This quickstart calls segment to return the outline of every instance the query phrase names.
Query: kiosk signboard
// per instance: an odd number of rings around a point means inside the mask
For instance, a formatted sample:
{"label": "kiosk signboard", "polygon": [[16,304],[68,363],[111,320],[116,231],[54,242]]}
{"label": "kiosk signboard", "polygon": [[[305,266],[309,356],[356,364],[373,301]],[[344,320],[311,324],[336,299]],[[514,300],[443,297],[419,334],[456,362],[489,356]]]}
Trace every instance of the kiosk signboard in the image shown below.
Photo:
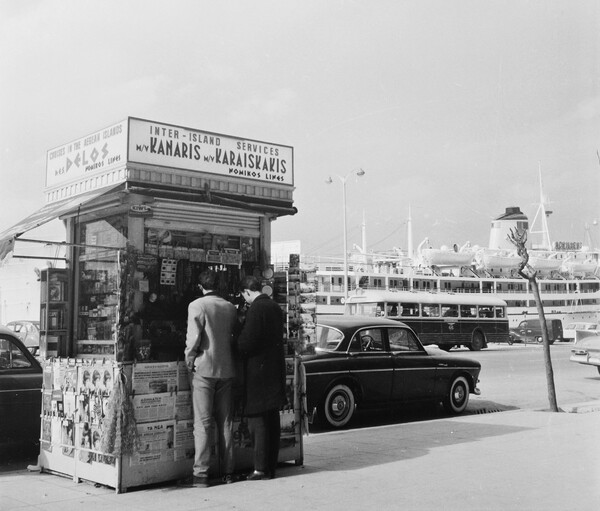
{"label": "kiosk signboard", "polygon": [[78,196],[90,191],[125,182],[129,177],[128,163],[213,175],[217,178],[248,180],[267,186],[293,187],[293,147],[236,137],[129,117],[125,120],[86,136],[48,151],[46,166],[46,188],[47,202],[51,203]]}
{"label": "kiosk signboard", "polygon": [[145,120],[129,118],[129,135],[128,158],[131,162],[203,172],[229,177],[250,179],[270,184],[274,183],[293,186],[293,147],[235,137]]}

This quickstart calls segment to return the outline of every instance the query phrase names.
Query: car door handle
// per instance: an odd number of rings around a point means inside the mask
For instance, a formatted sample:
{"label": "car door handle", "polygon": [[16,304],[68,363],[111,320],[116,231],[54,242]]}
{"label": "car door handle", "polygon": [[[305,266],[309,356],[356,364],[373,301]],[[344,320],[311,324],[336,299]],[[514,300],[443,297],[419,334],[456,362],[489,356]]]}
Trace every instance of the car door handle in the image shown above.
{"label": "car door handle", "polygon": [[448,364],[446,363],[440,363],[439,362],[438,367],[448,367]]}

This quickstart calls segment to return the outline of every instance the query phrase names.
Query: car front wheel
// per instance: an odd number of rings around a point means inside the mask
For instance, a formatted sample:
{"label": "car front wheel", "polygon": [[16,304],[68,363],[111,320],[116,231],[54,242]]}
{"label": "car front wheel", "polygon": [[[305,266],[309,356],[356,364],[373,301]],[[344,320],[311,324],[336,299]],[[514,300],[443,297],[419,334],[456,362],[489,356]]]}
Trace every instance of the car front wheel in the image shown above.
{"label": "car front wheel", "polygon": [[455,414],[461,413],[466,409],[469,399],[469,386],[467,380],[463,375],[455,378],[450,386],[447,394],[444,399],[443,404],[447,412]]}
{"label": "car front wheel", "polygon": [[353,391],[346,385],[342,384],[338,384],[329,390],[323,404],[323,415],[328,424],[336,429],[344,426],[350,421],[354,414],[355,408],[355,399]]}

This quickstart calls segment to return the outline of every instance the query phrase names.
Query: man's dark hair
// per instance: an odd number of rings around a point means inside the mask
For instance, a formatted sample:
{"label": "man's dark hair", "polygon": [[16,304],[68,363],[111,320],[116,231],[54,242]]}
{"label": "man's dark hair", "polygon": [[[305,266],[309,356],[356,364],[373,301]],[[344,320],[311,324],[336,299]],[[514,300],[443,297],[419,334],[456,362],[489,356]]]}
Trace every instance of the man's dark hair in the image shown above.
{"label": "man's dark hair", "polygon": [[205,289],[210,290],[216,290],[217,273],[212,270],[206,270],[200,273],[198,281],[201,286]]}
{"label": "man's dark hair", "polygon": [[243,278],[240,284],[240,291],[247,289],[251,291],[261,291],[262,289],[261,284],[257,278],[253,276],[247,276]]}

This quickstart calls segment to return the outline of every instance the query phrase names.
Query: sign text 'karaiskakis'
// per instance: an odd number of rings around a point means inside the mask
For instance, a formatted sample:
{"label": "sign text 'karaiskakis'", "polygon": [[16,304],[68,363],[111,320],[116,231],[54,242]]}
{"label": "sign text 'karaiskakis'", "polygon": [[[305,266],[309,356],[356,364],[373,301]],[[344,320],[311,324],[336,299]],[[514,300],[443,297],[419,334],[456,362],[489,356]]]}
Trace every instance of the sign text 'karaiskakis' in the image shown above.
{"label": "sign text 'karaiskakis'", "polygon": [[129,159],[133,161],[157,165],[168,166],[219,174],[285,184],[293,184],[292,162],[293,152],[291,147],[262,142],[237,139],[223,135],[202,132],[136,119],[130,119]]}

